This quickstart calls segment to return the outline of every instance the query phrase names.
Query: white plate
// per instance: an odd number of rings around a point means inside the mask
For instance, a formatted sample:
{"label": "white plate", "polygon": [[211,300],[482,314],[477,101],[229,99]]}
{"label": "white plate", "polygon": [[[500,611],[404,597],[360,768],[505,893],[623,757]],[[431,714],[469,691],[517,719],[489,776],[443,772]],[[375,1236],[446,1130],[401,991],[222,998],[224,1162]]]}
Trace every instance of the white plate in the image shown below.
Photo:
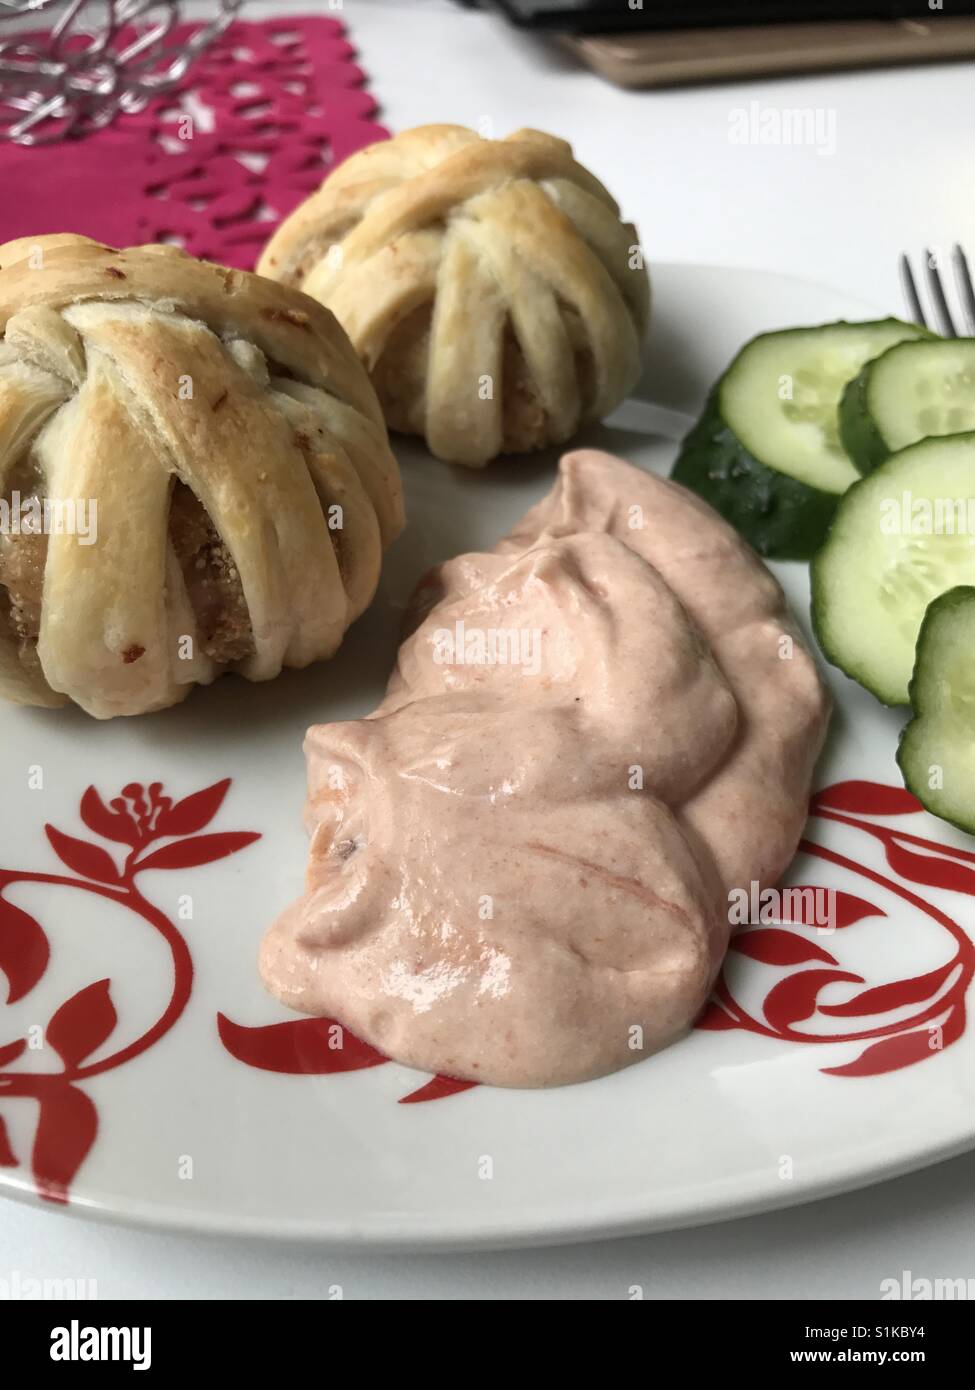
{"label": "white plate", "polygon": [[[9,1195],[37,1199],[36,1178],[66,1182],[72,1210],[166,1227],[358,1243],[425,1246],[538,1243],[698,1223],[797,1202],[885,1178],[963,1150],[975,1142],[975,1036],[963,1030],[961,1001],[971,975],[972,869],[949,849],[973,843],[923,814],[877,814],[877,791],[845,822],[814,816],[807,837],[849,863],[800,854],[791,880],[852,893],[878,910],[830,937],[798,926],[792,936],[866,982],[826,981],[819,1002],[834,1005],[871,987],[913,978],[959,958],[915,1038],[898,1041],[921,1008],[881,997],[882,1014],[867,1020],[820,1013],[798,1028],[814,1041],[790,1041],[780,1028],[697,1031],[661,1055],[604,1080],[543,1093],[474,1088],[417,1104],[398,1103],[430,1080],[391,1063],[337,1074],[285,1074],[248,1065],[223,1044],[217,1021],[235,1052],[270,1060],[300,1053],[306,1065],[356,1060],[355,1048],[330,1049],[324,1024],[267,1034],[246,1031],[295,1019],[265,994],[254,970],[258,940],[275,913],[298,892],[304,864],[302,735],[307,724],[359,716],[374,707],[393,660],[401,602],[426,566],[459,550],[487,548],[552,483],[554,455],[495,467],[475,476],[402,447],[412,527],[390,557],[379,598],[333,662],[259,687],[228,679],[157,717],[97,724],[78,712],[1,710],[3,898],[39,925],[7,909],[0,930],[0,964],[12,967],[26,993],[0,1010],[0,1048],[22,1037],[43,1044],[0,1066],[0,1184]],[[589,438],[651,469],[667,470],[687,418],[737,347],[757,330],[878,312],[825,287],[750,271],[658,266],[655,317],[645,397],[665,408],[632,402]],[[119,864],[129,846],[105,840],[79,817],[79,800],[92,783],[107,803],[129,783],[159,783],[177,800],[230,776],[234,781],[206,833],[259,832],[260,838],[200,867],[147,868],[130,887],[91,891],[109,852]],[[899,718],[831,672],[838,711],[817,784],[898,782],[893,756]],[[732,954],[727,987],[753,1020],[784,976],[829,967],[819,959],[776,967]],[[840,1039],[871,1028],[885,1044],[878,1075],[826,1074],[857,1059],[873,1042]],[[803,622],[809,598],[804,565],[777,567]],[[44,824],[102,847],[99,855],[60,843],[68,868],[45,837]],[[927,1028],[949,1015],[938,1051]],[[61,886],[23,878],[28,873],[65,876]],[[52,952],[46,971],[36,977],[46,935]],[[771,1013],[787,1016],[780,989]],[[917,886],[904,873],[945,886]],[[947,848],[916,846],[904,834]]]}

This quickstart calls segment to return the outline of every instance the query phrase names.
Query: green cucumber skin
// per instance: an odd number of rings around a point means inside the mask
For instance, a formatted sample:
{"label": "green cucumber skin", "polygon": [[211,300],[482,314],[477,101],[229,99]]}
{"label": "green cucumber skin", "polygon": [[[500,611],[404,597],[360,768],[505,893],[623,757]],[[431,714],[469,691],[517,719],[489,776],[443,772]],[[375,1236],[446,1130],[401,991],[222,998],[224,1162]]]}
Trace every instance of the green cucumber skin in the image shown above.
{"label": "green cucumber skin", "polygon": [[[848,324],[845,319],[801,329],[783,329],[760,334],[743,344],[711,392],[700,420],[685,438],[670,477],[699,494],[746,539],[763,558],[808,561],[825,540],[834,513],[843,494],[823,491],[780,472],[755,457],[724,422],[719,405],[722,386],[745,352],[761,339]],[[862,329],[898,325],[906,330],[904,336],[937,337],[928,330],[892,317],[855,324]]]}
{"label": "green cucumber skin", "polygon": [[781,560],[808,560],[824,540],[841,495],[819,491],[768,467],[748,452],[722,419],[718,406],[719,382],[709,398],[701,418],[685,438],[670,476],[702,497],[764,557]]}
{"label": "green cucumber skin", "polygon": [[929,717],[923,698],[923,681],[920,675],[922,665],[926,660],[928,640],[944,612],[975,603],[975,586],[957,586],[938,596],[928,605],[918,634],[914,671],[909,687],[912,718],[900,733],[896,755],[896,761],[906,787],[930,813],[968,834],[975,834],[975,788],[973,788],[973,810],[971,819],[966,821],[946,816],[929,804],[930,790],[926,784],[918,786],[913,780],[909,765],[911,761],[911,732],[921,718]]}
{"label": "green cucumber skin", "polygon": [[868,474],[889,456],[890,451],[867,409],[866,398],[870,378],[868,364],[846,387],[841,398],[838,415],[840,440],[851,461],[862,475]]}
{"label": "green cucumber skin", "polygon": [[[864,365],[859,374],[847,384],[840,401],[838,416],[840,440],[851,461],[861,474],[866,475],[882,463],[892,452],[869,412],[868,397],[872,365],[880,358],[875,358]],[[918,327],[915,341],[939,341],[939,335]]]}

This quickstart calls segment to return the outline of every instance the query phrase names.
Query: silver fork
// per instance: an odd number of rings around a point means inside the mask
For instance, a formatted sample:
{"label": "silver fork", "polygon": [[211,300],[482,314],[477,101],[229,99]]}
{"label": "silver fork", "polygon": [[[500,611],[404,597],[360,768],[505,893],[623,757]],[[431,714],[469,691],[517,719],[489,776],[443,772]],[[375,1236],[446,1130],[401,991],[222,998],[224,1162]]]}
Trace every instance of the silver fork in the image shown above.
{"label": "silver fork", "polygon": [[[936,255],[929,249],[924,252],[924,270],[932,306],[935,330],[946,337],[975,336],[975,291],[967,259],[961,245],[954,244],[951,259],[960,307],[956,309],[954,318],[949,307]],[[900,277],[910,319],[924,328],[929,326],[917,289],[909,258],[903,253],[899,261]],[[961,331],[956,327],[956,319],[964,325]]]}

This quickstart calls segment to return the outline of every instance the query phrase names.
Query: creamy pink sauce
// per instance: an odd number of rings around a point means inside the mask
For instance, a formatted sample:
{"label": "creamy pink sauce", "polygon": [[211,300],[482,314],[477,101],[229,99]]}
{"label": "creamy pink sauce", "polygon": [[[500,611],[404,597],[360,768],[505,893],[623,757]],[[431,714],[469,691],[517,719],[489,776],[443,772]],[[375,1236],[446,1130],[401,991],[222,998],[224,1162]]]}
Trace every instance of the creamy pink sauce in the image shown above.
{"label": "creamy pink sauce", "polygon": [[416,628],[404,643],[383,704],[367,719],[312,728],[308,735],[310,857],[305,894],[269,929],[260,966],[268,990],[293,1009],[333,1017],[400,1063],[496,1085],[528,1087],[576,1083],[626,1066],[672,1042],[690,1026],[706,999],[729,942],[729,890],[775,884],[796,851],[829,702],[774,579],[732,529],[693,494],[604,453],[581,451],[564,456],[556,488],[489,554],[464,554],[435,570],[416,595]]}

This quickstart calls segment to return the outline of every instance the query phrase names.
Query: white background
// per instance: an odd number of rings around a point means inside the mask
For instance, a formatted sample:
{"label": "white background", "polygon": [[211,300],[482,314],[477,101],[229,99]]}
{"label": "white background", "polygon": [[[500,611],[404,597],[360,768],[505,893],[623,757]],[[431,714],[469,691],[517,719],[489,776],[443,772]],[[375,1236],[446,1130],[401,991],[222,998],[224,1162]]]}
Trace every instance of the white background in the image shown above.
{"label": "white background", "polygon": [[[623,93],[577,66],[553,45],[518,34],[497,17],[460,10],[445,0],[345,0],[340,10],[392,130],[426,122],[492,123],[495,136],[526,125],[566,136],[637,223],[650,260],[705,262],[779,270],[840,286],[894,313],[900,309],[895,256],[966,239],[975,254],[975,65],[967,64],[645,93]],[[0,1228],[0,1281],[12,1275],[96,1280],[100,1297],[326,1297],[337,1284],[346,1298],[625,1299],[636,1284],[648,1299],[879,1297],[881,1281],[910,1270],[916,1278],[975,1278],[975,1154],[877,1188],[786,1212],[705,1229],[556,1250],[462,1255],[350,1255],[120,1230],[6,1203]],[[754,102],[763,108],[818,107],[835,123],[835,150],[734,143],[729,137],[734,115]],[[328,0],[284,0],[278,5],[251,3],[244,14],[329,12]]]}

